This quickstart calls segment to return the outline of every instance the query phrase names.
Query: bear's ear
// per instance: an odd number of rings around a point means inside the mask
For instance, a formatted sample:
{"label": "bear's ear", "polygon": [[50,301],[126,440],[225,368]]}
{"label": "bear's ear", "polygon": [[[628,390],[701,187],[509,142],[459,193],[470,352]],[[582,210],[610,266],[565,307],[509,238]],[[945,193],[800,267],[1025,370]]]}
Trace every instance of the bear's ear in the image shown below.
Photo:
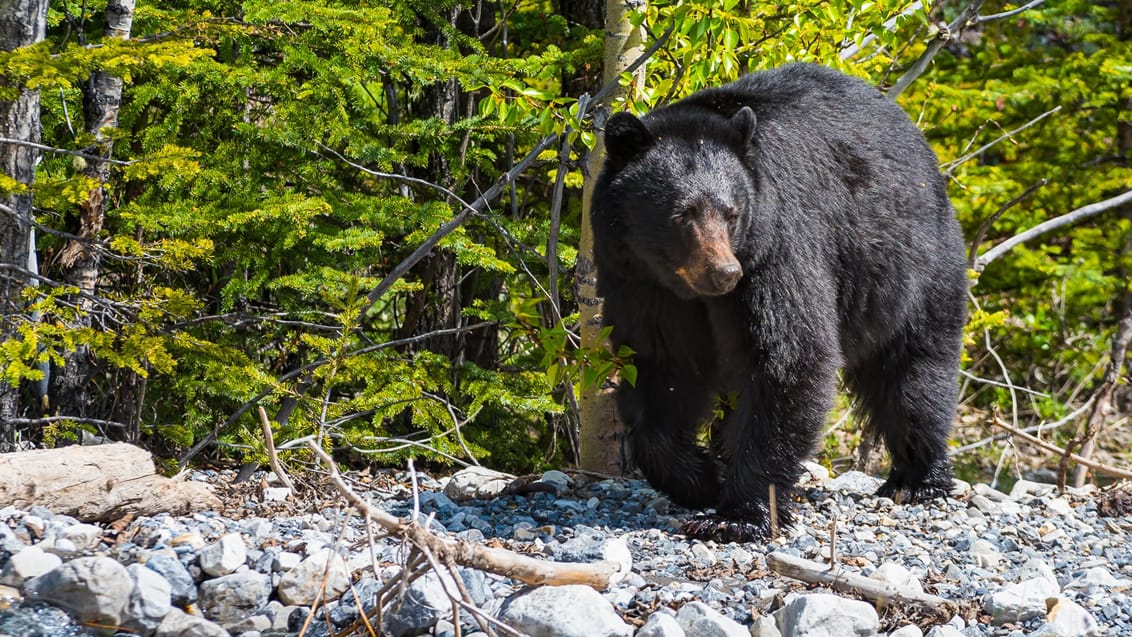
{"label": "bear's ear", "polygon": [[606,123],[604,136],[607,156],[616,162],[621,163],[627,162],[647,150],[654,144],[655,140],[652,134],[640,119],[630,113],[621,112],[613,115]]}
{"label": "bear's ear", "polygon": [[731,116],[729,123],[736,134],[739,142],[744,148],[748,147],[754,137],[756,126],[756,117],[752,109],[748,106],[743,106]]}

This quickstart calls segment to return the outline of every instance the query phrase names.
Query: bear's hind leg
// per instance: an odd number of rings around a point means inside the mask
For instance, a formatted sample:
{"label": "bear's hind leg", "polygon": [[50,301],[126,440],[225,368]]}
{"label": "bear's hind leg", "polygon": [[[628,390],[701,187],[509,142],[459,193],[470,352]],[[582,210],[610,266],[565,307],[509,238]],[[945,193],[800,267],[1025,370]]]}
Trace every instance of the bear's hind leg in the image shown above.
{"label": "bear's hind leg", "polygon": [[931,332],[917,331],[915,339],[900,336],[869,359],[846,371],[846,381],[856,398],[858,410],[865,419],[867,432],[884,440],[892,461],[892,467],[885,483],[878,489],[877,494],[901,502],[923,501],[946,496],[952,491],[952,476],[947,444],[957,404],[958,385],[957,381],[961,332],[937,326]]}

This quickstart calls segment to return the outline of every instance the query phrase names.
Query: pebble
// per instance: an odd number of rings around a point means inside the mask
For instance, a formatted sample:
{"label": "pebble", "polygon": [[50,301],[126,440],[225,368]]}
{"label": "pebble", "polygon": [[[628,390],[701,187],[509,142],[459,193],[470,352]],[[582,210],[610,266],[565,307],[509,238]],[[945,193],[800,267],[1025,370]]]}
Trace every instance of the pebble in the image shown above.
{"label": "pebble", "polygon": [[[1059,495],[1051,484],[1020,482],[1005,493],[984,484],[964,485],[951,500],[905,505],[872,495],[880,479],[852,472],[831,478],[824,467],[808,467],[795,509],[799,522],[770,543],[689,542],[675,531],[689,514],[640,480],[577,481],[565,472],[546,472],[539,480],[553,488],[519,496],[497,496],[511,480],[507,475],[475,467],[440,481],[418,472],[421,519],[463,541],[499,544],[558,561],[612,560],[620,568],[610,589],[600,593],[582,585],[529,588],[507,577],[461,568],[458,576],[476,607],[530,635],[673,637],[747,636],[760,637],[1037,637],[1132,635],[1132,523],[1126,518],[1099,518],[1089,490]],[[141,517],[114,531],[35,507],[29,511],[0,508],[0,636],[95,637],[81,622],[120,626],[147,637],[296,637],[321,589],[320,603],[305,635],[323,637],[358,620],[357,605],[371,608],[377,591],[397,576],[406,551],[392,538],[378,538],[371,548],[359,517],[342,508],[289,516],[270,515],[234,520],[212,514]],[[908,619],[878,621],[873,605],[818,588],[812,590],[766,570],[765,554],[778,550],[816,560],[833,556],[844,569],[877,579],[902,592],[922,591],[956,601],[976,614],[921,629]],[[476,634],[480,627],[464,609],[456,620],[447,592],[457,588],[452,578],[429,571],[383,612],[385,632],[396,637],[424,634],[439,637]],[[414,506],[407,473],[398,472],[400,484],[372,501],[395,516],[408,517]],[[232,479],[228,473],[198,471],[190,479]],[[830,546],[831,527],[837,533],[836,548]]]}

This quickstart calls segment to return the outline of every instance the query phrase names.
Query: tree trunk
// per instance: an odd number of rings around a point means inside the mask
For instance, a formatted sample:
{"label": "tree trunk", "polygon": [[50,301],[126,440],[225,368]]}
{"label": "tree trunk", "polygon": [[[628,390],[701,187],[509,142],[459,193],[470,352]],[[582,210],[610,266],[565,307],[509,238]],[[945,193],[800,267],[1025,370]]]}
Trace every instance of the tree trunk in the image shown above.
{"label": "tree trunk", "polygon": [[[603,387],[583,389],[580,399],[580,439],[582,468],[603,473],[618,474],[626,469],[622,447],[624,436],[623,427],[617,420],[611,390]],[[593,263],[593,240],[590,219],[594,181],[600,172],[604,158],[603,141],[600,136],[585,166],[581,241],[577,261],[577,293],[580,315],[582,348],[593,348],[605,346],[599,339],[601,324],[601,300],[596,293],[596,273]],[[630,23],[629,9],[623,0],[607,0],[605,10],[605,49],[603,65],[603,78],[606,83],[613,81],[643,53],[643,31]],[[611,100],[639,87],[643,80],[644,64],[637,71],[637,80],[629,87],[622,87],[610,95]],[[604,124],[606,109],[598,110],[598,124]]]}
{"label": "tree trunk", "polygon": [[[103,226],[109,193],[110,166],[107,162],[91,160],[83,173],[96,181],[81,208],[78,230],[74,233],[81,239],[71,239],[61,251],[58,258],[62,280],[89,295],[95,293],[100,270],[100,254],[87,242],[97,239]],[[61,352],[65,363],[53,373],[50,393],[52,410],[58,415],[89,416],[91,398],[89,392],[93,371],[93,361],[88,347],[80,344],[72,351]],[[103,71],[94,71],[82,86],[85,131],[95,137],[101,157],[110,158],[114,141],[104,133],[105,129],[116,127],[123,86],[122,80]],[[103,35],[107,38],[127,39],[130,33],[136,0],[108,0]],[[91,327],[91,307],[89,296],[72,299],[82,311],[69,326],[74,329]],[[114,439],[137,440],[137,431],[115,432]]]}
{"label": "tree trunk", "polygon": [[[29,191],[0,197],[0,343],[16,337],[23,307],[19,292],[29,283],[24,273],[28,264],[32,214],[32,195]],[[0,51],[10,51],[44,40],[46,27],[47,0],[0,0]],[[36,143],[41,140],[39,91],[22,90],[13,102],[0,101],[0,137]],[[5,175],[29,186],[33,183],[38,151],[28,147],[0,143],[0,167]],[[7,381],[0,375],[0,447],[14,443],[21,432],[8,424],[21,413],[18,383]],[[4,78],[0,78],[0,85],[10,86]]]}

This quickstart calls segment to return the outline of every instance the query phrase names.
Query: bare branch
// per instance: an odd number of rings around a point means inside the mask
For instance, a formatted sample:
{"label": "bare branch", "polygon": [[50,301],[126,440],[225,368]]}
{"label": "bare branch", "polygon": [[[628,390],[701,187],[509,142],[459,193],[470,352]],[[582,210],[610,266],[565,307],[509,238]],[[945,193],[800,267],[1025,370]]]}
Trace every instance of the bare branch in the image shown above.
{"label": "bare branch", "polygon": [[1009,209],[1027,198],[1049,182],[1043,178],[1033,184],[1019,195],[1013,198],[1004,204],[994,213],[985,219],[980,225],[971,241],[969,252],[968,268],[973,269],[976,263],[978,247],[982,242],[989,228]]}
{"label": "bare branch", "polygon": [[995,417],[992,422],[1012,435],[1055,455],[1068,458],[1073,461],[1088,467],[1099,473],[1118,478],[1127,479],[1132,479],[1132,472],[1123,469],[1085,458],[1076,454],[1067,454],[1065,450],[1013,427],[1003,421],[999,417]]}
{"label": "bare branch", "polygon": [[296,491],[293,483],[280,464],[274,443],[273,433],[269,419],[265,409],[261,405],[257,408],[264,437],[265,445],[270,468],[284,485],[288,489],[293,493]]}
{"label": "bare branch", "polygon": [[61,154],[79,157],[96,161],[118,165],[127,166],[132,165],[136,161],[131,161],[115,160],[88,153],[44,145],[32,142],[15,139],[0,137],[0,144],[8,144],[32,148],[39,150],[56,154]]}
{"label": "bare branch", "polygon": [[1043,4],[1044,0],[1034,0],[1017,8],[996,14],[977,17],[977,23],[984,23],[997,20],[1009,18],[1019,14]]}
{"label": "bare branch", "polygon": [[1037,225],[1001,243],[979,256],[975,262],[974,269],[980,273],[987,265],[1021,244],[1034,238],[1054,230],[1083,220],[1132,201],[1132,189],[1120,195],[1098,202],[1084,206],[1073,211],[1046,221]]}
{"label": "bare branch", "polygon": [[915,593],[898,591],[882,581],[845,571],[835,564],[826,565],[796,557],[776,550],[765,557],[768,568],[777,574],[814,584],[825,584],[837,591],[854,594],[858,594],[882,607],[898,607],[914,609],[932,616],[947,619],[954,615],[957,609],[956,605],[953,601],[925,593]]}
{"label": "bare branch", "polygon": [[937,54],[942,50],[946,43],[958,36],[965,28],[977,23],[977,14],[985,0],[973,0],[959,15],[951,24],[941,25],[936,35],[928,44],[925,50],[918,59],[914,61],[905,73],[898,78],[887,94],[890,99],[894,100],[924,72]]}
{"label": "bare branch", "polygon": [[941,25],[938,32],[921,55],[895,83],[887,93],[890,99],[894,99],[917,79],[927,68],[934,58],[948,42],[957,38],[965,29],[986,22],[1007,18],[1021,13],[1042,4],[1043,0],[1034,0],[1019,8],[1001,13],[979,17],[978,13],[985,0],[974,0],[962,10],[958,17],[949,24]]}
{"label": "bare branch", "polygon": [[1012,138],[1012,136],[1033,125],[1045,118],[1060,111],[1062,107],[1060,105],[1050,110],[1045,112],[1026,123],[1005,133],[994,140],[983,146],[956,159],[941,164],[941,170],[943,170],[945,175],[950,176],[958,166],[981,154],[995,145],[1006,139]]}

